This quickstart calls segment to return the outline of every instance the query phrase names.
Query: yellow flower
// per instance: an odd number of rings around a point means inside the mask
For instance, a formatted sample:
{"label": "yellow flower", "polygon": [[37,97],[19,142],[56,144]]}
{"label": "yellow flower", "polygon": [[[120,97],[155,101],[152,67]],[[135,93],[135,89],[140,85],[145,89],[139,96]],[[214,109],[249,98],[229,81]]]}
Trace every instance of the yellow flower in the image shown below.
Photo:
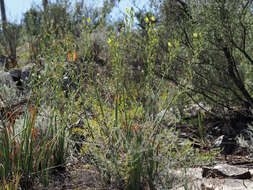
{"label": "yellow flower", "polygon": [[155,21],[157,19],[153,16],[149,19],[151,19],[151,21]]}
{"label": "yellow flower", "polygon": [[172,47],[172,43],[170,42],[168,42],[168,47],[172,48],[170,47]]}
{"label": "yellow flower", "polygon": [[83,145],[82,152],[86,152],[88,150],[88,146],[87,145]]}
{"label": "yellow flower", "polygon": [[84,163],[83,168],[89,168],[91,166],[89,164],[85,164]]}
{"label": "yellow flower", "polygon": [[109,37],[107,41],[109,45],[110,44],[111,44],[112,41]]}
{"label": "yellow flower", "polygon": [[149,18],[147,17],[145,17],[144,21],[146,22],[144,23],[149,23]]}
{"label": "yellow flower", "polygon": [[196,38],[198,37],[198,34],[197,33],[193,33],[193,37]]}
{"label": "yellow flower", "polygon": [[90,17],[89,19],[88,17],[87,22],[90,23],[91,21]]}

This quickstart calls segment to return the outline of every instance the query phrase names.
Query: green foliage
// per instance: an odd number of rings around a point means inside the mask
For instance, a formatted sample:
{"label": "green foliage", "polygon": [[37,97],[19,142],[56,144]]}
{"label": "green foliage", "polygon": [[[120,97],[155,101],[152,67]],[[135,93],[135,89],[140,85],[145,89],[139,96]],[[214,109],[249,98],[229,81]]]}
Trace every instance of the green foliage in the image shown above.
{"label": "green foliage", "polygon": [[[19,182],[22,188],[31,188],[33,181],[36,176],[40,176],[44,184],[47,185],[49,176],[50,168],[62,166],[64,164],[65,156],[65,128],[58,126],[56,118],[53,114],[49,120],[49,123],[42,123],[38,118],[38,104],[34,107],[27,107],[27,111],[23,119],[15,123],[16,117],[15,115],[11,115],[8,119],[8,121],[3,121],[3,129],[1,130],[0,149],[1,149],[0,158],[1,168],[0,166],[1,181],[3,182],[15,173],[19,173],[21,177]],[[41,128],[39,128],[40,125],[48,125]]]}
{"label": "green foliage", "polygon": [[176,0],[170,1],[164,0],[161,4],[156,4],[160,9],[159,28],[160,44],[158,50],[158,54],[170,53],[173,51],[173,57],[169,56],[165,65],[167,72],[164,77],[179,87],[188,91],[188,95],[196,101],[204,101],[216,107],[221,107],[231,109],[235,106],[241,106],[247,108],[252,106],[251,79],[246,77],[251,72],[250,69],[246,71],[245,68],[250,68],[252,64],[251,45],[251,25],[252,19],[251,14],[252,2],[248,1],[232,1],[228,2],[222,1],[182,1]]}
{"label": "green foliage", "polygon": [[25,13],[24,17],[24,21],[25,27],[27,31],[27,33],[30,37],[31,36],[39,35],[40,30],[39,30],[41,26],[42,22],[42,12],[38,10],[35,8],[31,8],[30,10]]}
{"label": "green foliage", "polygon": [[[81,153],[91,166],[96,168],[99,171],[108,187],[115,186],[125,189],[142,189],[147,184],[152,188],[156,187],[162,181],[163,188],[169,188],[173,182],[166,180],[170,174],[165,171],[169,168],[173,168],[194,165],[197,157],[199,157],[198,163],[203,160],[210,161],[213,155],[207,154],[203,157],[192,148],[191,142],[185,141],[179,143],[179,139],[175,131],[166,129],[161,123],[162,119],[157,117],[158,110],[157,105],[163,105],[167,104],[166,109],[169,109],[172,104],[173,98],[164,98],[160,103],[158,97],[167,91],[159,89],[168,88],[166,83],[159,82],[153,74],[154,67],[154,63],[156,59],[156,48],[158,41],[157,31],[155,25],[150,22],[147,31],[146,46],[144,51],[146,64],[142,80],[137,82],[128,81],[127,69],[128,65],[125,62],[126,51],[131,42],[131,11],[129,17],[125,17],[125,30],[118,34],[112,33],[108,39],[112,59],[109,64],[111,74],[109,78],[105,75],[95,78],[96,82],[90,81],[91,86],[86,88],[87,94],[80,93],[81,99],[85,101],[81,106],[83,110],[88,110],[92,117],[86,115],[82,130],[77,128],[72,130],[73,133],[82,136],[83,141]],[[135,90],[132,85],[135,85]]]}

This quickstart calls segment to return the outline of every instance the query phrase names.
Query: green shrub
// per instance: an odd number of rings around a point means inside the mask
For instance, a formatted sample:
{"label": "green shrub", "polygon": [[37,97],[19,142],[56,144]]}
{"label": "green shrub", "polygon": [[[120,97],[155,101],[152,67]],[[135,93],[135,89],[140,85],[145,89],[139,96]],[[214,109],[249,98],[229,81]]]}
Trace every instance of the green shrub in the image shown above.
{"label": "green shrub", "polygon": [[[152,189],[161,186],[165,188],[171,187],[172,181],[167,181],[170,175],[169,170],[175,168],[181,168],[193,165],[202,161],[209,162],[213,158],[211,154],[207,154],[202,157],[200,153],[194,150],[190,141],[179,139],[177,134],[173,129],[169,129],[161,123],[163,116],[156,116],[162,106],[167,110],[173,105],[178,94],[174,94],[175,97],[158,98],[169,88],[167,83],[157,80],[153,73],[155,57],[155,48],[157,44],[157,38],[156,27],[150,23],[147,33],[148,33],[147,44],[145,51],[146,59],[146,64],[142,82],[133,81],[129,81],[126,74],[126,69],[127,65],[124,64],[124,55],[121,50],[128,45],[128,31],[131,27],[126,18],[126,31],[119,34],[112,34],[108,39],[112,59],[110,63],[111,73],[111,77],[102,76],[91,82],[87,88],[88,94],[81,94],[81,98],[84,102],[81,106],[83,110],[88,110],[88,114],[86,114],[82,128],[74,128],[73,133],[82,135],[83,143],[81,153],[91,166],[96,168],[102,176],[108,188],[117,187],[124,189],[142,189],[146,184]],[[124,43],[120,43],[122,39],[126,39]],[[169,93],[163,96],[169,96]],[[138,86],[141,82],[142,85]],[[194,158],[201,157],[198,159]]]}
{"label": "green shrub", "polygon": [[23,188],[27,188],[31,187],[35,177],[39,176],[46,186],[48,183],[50,168],[61,167],[63,166],[65,158],[65,128],[58,123],[53,111],[47,122],[40,120],[38,112],[38,104],[35,106],[27,106],[27,110],[24,118],[16,121],[10,117],[9,120],[3,121],[4,128],[1,130],[0,145],[0,165],[1,163],[0,171],[1,181],[7,179],[11,178],[12,174],[18,172],[21,176],[20,183]]}

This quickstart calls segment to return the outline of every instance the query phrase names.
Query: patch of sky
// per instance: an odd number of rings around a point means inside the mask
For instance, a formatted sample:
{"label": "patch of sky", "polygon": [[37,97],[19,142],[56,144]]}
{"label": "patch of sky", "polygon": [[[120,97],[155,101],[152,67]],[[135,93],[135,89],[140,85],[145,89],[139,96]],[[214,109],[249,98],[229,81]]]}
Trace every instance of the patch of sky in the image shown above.
{"label": "patch of sky", "polygon": [[[20,23],[23,17],[24,13],[28,10],[33,6],[37,6],[42,4],[42,0],[5,0],[5,2],[7,18],[10,22]],[[121,0],[113,10],[110,16],[111,21],[115,21],[120,18],[124,18],[124,17],[126,13],[126,8],[130,8],[133,7],[135,12],[136,10],[147,7],[148,0],[136,0],[134,4],[132,0]],[[85,3],[88,7],[101,7],[103,4],[103,0],[86,0]],[[77,0],[73,0],[75,1],[69,1],[72,2],[72,5],[77,2],[80,2]],[[54,1],[50,1],[50,2],[54,2],[55,0]]]}

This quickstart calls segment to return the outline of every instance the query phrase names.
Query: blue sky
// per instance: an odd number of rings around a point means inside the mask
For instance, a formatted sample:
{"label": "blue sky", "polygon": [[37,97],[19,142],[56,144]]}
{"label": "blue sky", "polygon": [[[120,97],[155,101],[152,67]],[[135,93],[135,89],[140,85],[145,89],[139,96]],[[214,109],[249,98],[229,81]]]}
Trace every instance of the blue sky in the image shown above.
{"label": "blue sky", "polygon": [[29,9],[33,3],[38,3],[42,1],[40,0],[5,0],[5,4],[6,8],[7,19],[11,21],[20,21],[21,18],[23,13]]}
{"label": "blue sky", "polygon": [[[41,5],[42,1],[43,0],[5,0],[5,2],[7,18],[10,21],[19,22],[21,19],[23,14],[28,10],[29,10],[32,5]],[[122,12],[125,12],[125,9],[128,8],[132,7],[131,2],[130,0],[121,0],[120,4],[119,5],[119,9],[115,9],[112,15],[115,16],[120,16]],[[86,0],[85,3],[88,2],[90,6],[91,5],[101,5],[103,1],[104,0]],[[138,7],[142,8],[144,6],[147,4],[147,0],[138,0]],[[74,2],[72,3],[76,2],[76,0],[71,0]]]}

